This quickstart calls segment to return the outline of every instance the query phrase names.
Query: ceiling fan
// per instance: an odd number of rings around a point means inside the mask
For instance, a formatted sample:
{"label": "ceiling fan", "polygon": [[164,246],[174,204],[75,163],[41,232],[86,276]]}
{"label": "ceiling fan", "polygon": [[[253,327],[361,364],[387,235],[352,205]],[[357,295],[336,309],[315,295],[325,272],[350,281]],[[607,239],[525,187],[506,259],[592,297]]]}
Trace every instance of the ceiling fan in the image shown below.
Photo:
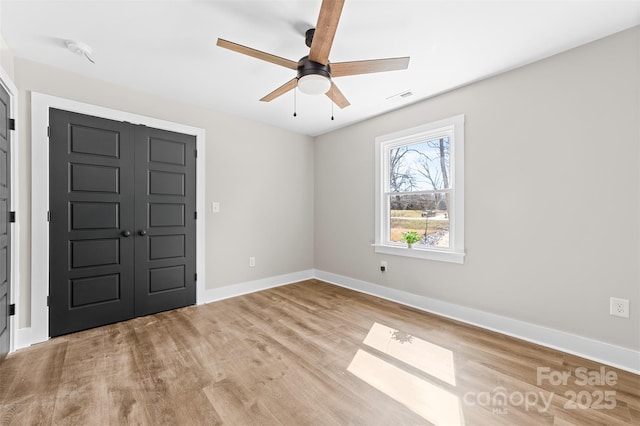
{"label": "ceiling fan", "polygon": [[351,104],[331,79],[335,77],[408,69],[409,57],[390,58],[370,60],[330,63],[328,58],[345,0],[323,0],[315,29],[311,29],[306,32],[305,42],[310,49],[309,55],[302,58],[297,62],[251,48],[219,38],[216,42],[218,46],[262,60],[297,71],[297,76],[265,96],[260,101],[269,102],[297,87],[304,93],[311,94],[326,94],[339,108],[345,108]]}

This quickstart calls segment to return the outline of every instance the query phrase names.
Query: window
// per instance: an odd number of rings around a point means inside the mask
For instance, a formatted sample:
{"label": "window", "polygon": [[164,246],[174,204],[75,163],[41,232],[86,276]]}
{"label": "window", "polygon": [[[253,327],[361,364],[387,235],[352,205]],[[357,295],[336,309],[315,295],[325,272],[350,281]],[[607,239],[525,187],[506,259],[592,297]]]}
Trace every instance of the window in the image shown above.
{"label": "window", "polygon": [[[376,138],[376,227],[375,252],[459,263],[464,263],[464,195],[463,191],[464,161],[464,115],[457,116]],[[410,248],[402,239],[403,233],[415,231],[420,239]]]}

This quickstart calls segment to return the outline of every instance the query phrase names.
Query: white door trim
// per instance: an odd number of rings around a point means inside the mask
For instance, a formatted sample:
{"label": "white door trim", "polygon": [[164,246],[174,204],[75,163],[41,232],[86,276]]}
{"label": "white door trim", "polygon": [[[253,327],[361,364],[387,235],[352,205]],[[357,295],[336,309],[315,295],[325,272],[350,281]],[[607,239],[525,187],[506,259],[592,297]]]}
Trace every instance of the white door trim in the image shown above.
{"label": "white door trim", "polygon": [[[9,259],[11,270],[8,278],[10,290],[10,302],[19,306],[19,289],[16,283],[20,283],[19,276],[19,241],[20,243],[19,220],[9,227],[11,234],[11,259]],[[10,211],[17,211],[19,193],[18,189],[18,144],[19,136],[17,119],[16,121],[16,129],[10,135],[9,141],[11,153],[10,162],[11,169],[10,174],[11,184],[9,189],[11,194],[11,202],[9,207]],[[8,93],[10,97],[10,107],[13,118],[17,118],[18,112],[18,90],[7,72],[0,65],[0,84]],[[9,331],[10,333],[10,353],[15,350],[16,335],[18,324],[17,315],[10,317]]]}
{"label": "white door trim", "polygon": [[196,271],[198,277],[196,299],[198,304],[203,303],[205,288],[205,213],[205,170],[204,163],[206,156],[205,148],[206,144],[204,129],[194,127],[140,115],[33,92],[31,96],[32,144],[32,222],[31,249],[32,253],[31,278],[31,344],[46,341],[49,337],[49,319],[47,301],[49,290],[49,237],[47,215],[49,208],[49,152],[47,131],[49,123],[49,108],[55,108],[118,121],[123,121],[195,136],[198,155],[196,159],[197,174],[196,179],[197,193],[196,208],[200,213],[200,217],[196,222]]}

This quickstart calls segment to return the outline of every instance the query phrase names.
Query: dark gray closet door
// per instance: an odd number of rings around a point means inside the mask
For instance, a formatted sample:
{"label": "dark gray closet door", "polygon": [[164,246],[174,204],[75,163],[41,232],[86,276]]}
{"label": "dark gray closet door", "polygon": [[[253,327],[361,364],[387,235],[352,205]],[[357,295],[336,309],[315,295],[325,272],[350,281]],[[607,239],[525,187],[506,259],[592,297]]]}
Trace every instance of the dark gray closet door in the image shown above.
{"label": "dark gray closet door", "polygon": [[158,129],[138,126],[136,130],[136,189],[135,193],[136,215],[136,278],[136,315],[140,316],[196,303],[196,290],[195,279],[196,267],[195,212],[196,190],[195,137]]}
{"label": "dark gray closet door", "polygon": [[134,127],[129,124],[59,110],[50,109],[50,336],[55,336],[132,318],[134,314]]}
{"label": "dark gray closet door", "polygon": [[196,300],[195,275],[196,266],[195,211],[196,194],[195,137],[181,134],[52,109],[50,113],[50,335],[55,336],[193,304]]}
{"label": "dark gray closet door", "polygon": [[0,85],[0,362],[9,351],[10,347],[9,307],[10,301],[10,246],[11,248],[9,219],[10,197],[10,128],[9,124],[10,114],[10,96]]}

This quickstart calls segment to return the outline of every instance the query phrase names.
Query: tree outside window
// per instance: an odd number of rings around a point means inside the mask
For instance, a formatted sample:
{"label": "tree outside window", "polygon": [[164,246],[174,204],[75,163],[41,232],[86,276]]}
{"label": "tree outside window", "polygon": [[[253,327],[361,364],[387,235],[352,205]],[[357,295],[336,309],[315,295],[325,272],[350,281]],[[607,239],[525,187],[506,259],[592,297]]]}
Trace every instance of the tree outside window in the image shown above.
{"label": "tree outside window", "polygon": [[417,245],[449,247],[449,213],[448,209],[450,188],[449,181],[449,155],[450,139],[448,135],[438,138],[389,149],[389,217],[390,225],[389,242],[401,242],[402,232],[415,231],[423,237]]}

